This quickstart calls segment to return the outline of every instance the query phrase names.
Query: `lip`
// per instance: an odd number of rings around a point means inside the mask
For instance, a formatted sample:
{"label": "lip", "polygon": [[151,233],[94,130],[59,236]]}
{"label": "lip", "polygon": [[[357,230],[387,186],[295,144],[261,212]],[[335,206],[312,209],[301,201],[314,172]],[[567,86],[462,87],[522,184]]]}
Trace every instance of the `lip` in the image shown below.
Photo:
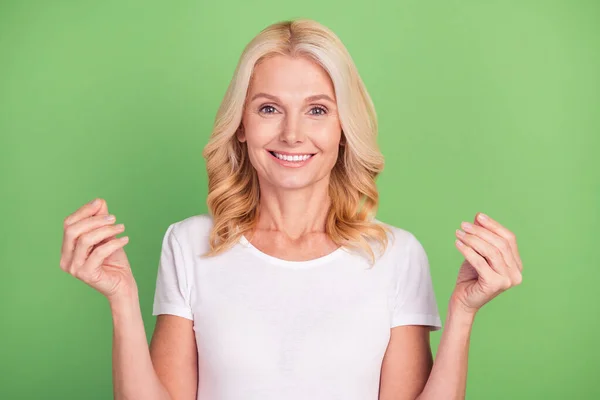
{"label": "lip", "polygon": [[271,149],[267,149],[268,152],[275,152],[284,155],[292,155],[290,156],[297,155],[304,155],[309,154],[313,155],[317,153],[307,152],[301,152],[293,153]]}
{"label": "lip", "polygon": [[299,168],[304,166],[308,164],[316,155],[316,153],[289,153],[276,151],[277,153],[287,155],[294,155],[309,154],[313,155],[305,161],[298,161],[294,162],[282,160],[274,156],[271,152],[271,150],[267,150],[267,152],[272,159],[282,166],[292,168]]}

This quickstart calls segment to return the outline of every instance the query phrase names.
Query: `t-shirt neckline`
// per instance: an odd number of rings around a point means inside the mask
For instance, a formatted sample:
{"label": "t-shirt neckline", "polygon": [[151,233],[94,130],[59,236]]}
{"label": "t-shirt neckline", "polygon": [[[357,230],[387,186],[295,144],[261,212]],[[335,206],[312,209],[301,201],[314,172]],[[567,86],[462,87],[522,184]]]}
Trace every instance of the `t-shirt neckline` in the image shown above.
{"label": "t-shirt neckline", "polygon": [[339,247],[335,250],[323,256],[314,259],[301,261],[295,261],[285,260],[265,253],[256,247],[242,234],[240,238],[240,243],[251,252],[258,257],[271,263],[290,268],[301,269],[315,267],[330,262],[345,252],[344,247]]}

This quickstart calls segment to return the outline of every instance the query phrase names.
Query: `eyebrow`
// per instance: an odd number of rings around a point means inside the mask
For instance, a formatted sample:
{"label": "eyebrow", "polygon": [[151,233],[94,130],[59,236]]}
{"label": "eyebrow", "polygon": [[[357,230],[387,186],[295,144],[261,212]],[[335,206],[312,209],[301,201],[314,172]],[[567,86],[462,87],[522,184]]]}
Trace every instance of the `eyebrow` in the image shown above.
{"label": "eyebrow", "polygon": [[[324,99],[329,101],[333,103],[335,103],[335,101],[329,96],[325,94],[320,94],[316,95],[313,95],[306,98],[306,102],[311,102]],[[254,95],[251,99],[253,102],[256,98],[263,97],[270,99],[274,101],[280,102],[280,99],[276,96],[261,92]]]}

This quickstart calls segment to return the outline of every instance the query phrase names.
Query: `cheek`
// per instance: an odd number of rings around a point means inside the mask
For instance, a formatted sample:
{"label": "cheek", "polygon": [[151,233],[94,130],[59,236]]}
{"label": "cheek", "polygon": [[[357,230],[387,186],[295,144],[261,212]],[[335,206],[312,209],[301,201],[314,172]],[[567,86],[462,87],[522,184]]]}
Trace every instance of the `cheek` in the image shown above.
{"label": "cheek", "polygon": [[329,124],[326,126],[322,126],[316,127],[313,131],[314,135],[312,135],[314,143],[324,152],[328,152],[337,151],[341,138],[341,128],[336,124]]}
{"label": "cheek", "polygon": [[278,123],[274,120],[267,120],[250,117],[244,126],[245,130],[246,139],[248,142],[249,147],[261,147],[273,140],[273,136],[277,134],[279,130],[278,127]]}

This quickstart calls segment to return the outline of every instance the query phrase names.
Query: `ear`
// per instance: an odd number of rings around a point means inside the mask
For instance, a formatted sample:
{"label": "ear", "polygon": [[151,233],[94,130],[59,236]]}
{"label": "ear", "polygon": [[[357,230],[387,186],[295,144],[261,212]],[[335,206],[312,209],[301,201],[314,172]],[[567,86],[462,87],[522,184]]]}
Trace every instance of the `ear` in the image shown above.
{"label": "ear", "polygon": [[242,142],[242,143],[246,141],[246,138],[244,129],[243,125],[240,124],[240,125],[236,131],[236,136],[238,140],[238,141]]}

